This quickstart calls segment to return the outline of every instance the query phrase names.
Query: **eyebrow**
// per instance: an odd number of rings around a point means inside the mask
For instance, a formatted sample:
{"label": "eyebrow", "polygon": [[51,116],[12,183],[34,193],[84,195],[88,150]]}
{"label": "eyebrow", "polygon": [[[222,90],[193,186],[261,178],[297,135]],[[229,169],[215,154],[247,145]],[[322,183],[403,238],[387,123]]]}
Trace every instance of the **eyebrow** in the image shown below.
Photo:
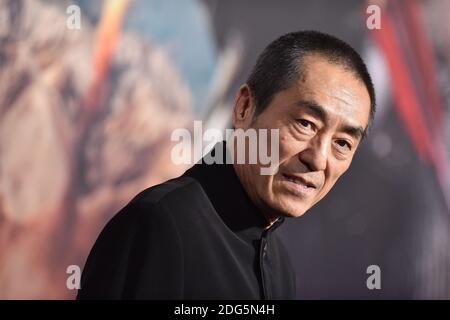
{"label": "eyebrow", "polygon": [[[324,107],[314,101],[310,100],[303,100],[296,103],[296,105],[300,107],[305,108],[312,113],[323,122],[326,123],[328,119],[328,115]],[[366,132],[362,126],[353,126],[348,124],[344,124],[338,128],[339,130],[357,139],[363,140]]]}
{"label": "eyebrow", "polygon": [[308,109],[308,111],[312,113],[323,122],[325,123],[328,118],[327,113],[323,107],[319,104],[314,101],[307,100],[307,101],[302,100],[302,101],[297,102],[296,105],[300,107]]}
{"label": "eyebrow", "polygon": [[365,135],[365,131],[361,126],[357,127],[352,126],[348,125],[344,125],[339,129],[343,132],[355,138],[355,139],[359,139],[362,140]]}

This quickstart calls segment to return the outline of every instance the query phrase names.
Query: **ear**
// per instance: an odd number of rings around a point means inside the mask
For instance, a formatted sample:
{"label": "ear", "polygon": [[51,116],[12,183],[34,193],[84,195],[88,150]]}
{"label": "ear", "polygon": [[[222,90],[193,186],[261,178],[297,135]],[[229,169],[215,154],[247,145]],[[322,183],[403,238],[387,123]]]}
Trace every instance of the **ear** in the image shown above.
{"label": "ear", "polygon": [[244,130],[250,127],[251,123],[252,123],[255,111],[255,105],[253,97],[250,89],[248,85],[244,83],[239,89],[238,93],[237,93],[233,110],[232,119],[233,127],[237,129],[241,128]]}

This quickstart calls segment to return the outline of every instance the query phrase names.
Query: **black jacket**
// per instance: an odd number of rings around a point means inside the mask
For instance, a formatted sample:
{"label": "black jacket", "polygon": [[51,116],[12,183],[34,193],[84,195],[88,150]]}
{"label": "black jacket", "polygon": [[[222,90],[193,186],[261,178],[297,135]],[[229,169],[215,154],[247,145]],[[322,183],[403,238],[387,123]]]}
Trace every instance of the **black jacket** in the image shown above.
{"label": "black jacket", "polygon": [[283,222],[281,217],[269,230],[264,230],[264,218],[249,199],[231,165],[221,164],[197,164],[180,177],[147,189],[138,195],[114,217],[104,228],[91,251],[85,266],[77,299],[286,299],[295,299],[295,278],[288,256],[275,230]]}

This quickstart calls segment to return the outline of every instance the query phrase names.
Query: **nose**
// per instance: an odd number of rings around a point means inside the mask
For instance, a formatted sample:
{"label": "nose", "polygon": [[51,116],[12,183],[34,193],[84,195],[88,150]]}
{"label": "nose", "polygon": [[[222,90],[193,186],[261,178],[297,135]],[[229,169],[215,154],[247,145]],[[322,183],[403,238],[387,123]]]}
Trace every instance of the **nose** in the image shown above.
{"label": "nose", "polygon": [[298,154],[299,160],[306,166],[307,166],[310,171],[324,171],[327,165],[329,145],[330,143],[330,139],[316,135],[316,136],[309,141],[307,148],[302,151]]}

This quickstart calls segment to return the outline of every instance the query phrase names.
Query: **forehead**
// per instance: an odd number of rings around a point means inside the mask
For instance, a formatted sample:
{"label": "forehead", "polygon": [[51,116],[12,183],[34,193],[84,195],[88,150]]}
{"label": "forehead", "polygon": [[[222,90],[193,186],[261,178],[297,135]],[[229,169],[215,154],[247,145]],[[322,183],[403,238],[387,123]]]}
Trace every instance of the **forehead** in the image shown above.
{"label": "forehead", "polygon": [[365,128],[368,123],[370,111],[370,97],[364,83],[355,76],[353,72],[347,70],[341,65],[330,62],[325,58],[319,55],[309,55],[304,58],[301,77],[288,90],[298,99],[305,101],[313,101],[323,107],[329,116],[335,116],[341,118],[345,118],[347,121]]}

